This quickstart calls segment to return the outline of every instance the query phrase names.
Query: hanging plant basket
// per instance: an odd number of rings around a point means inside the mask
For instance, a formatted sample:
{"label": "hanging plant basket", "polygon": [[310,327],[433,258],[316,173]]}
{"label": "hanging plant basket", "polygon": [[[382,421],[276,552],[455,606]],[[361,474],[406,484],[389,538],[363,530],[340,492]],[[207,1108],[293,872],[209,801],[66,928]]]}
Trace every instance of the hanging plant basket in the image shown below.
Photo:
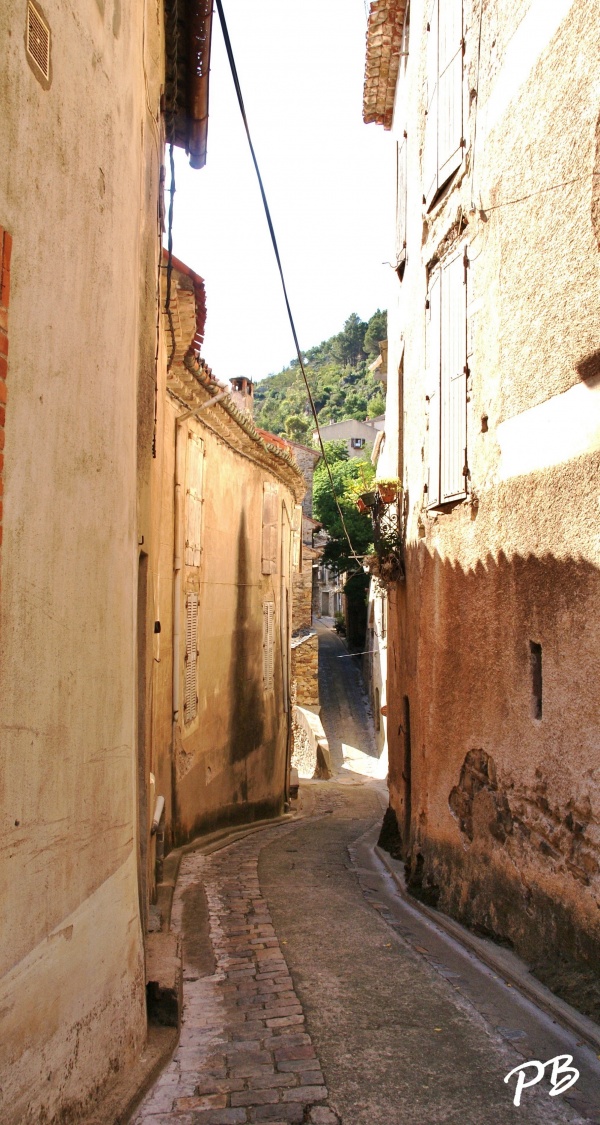
{"label": "hanging plant basket", "polygon": [[399,480],[381,480],[377,482],[378,492],[381,499],[384,504],[390,504],[396,501],[400,484]]}

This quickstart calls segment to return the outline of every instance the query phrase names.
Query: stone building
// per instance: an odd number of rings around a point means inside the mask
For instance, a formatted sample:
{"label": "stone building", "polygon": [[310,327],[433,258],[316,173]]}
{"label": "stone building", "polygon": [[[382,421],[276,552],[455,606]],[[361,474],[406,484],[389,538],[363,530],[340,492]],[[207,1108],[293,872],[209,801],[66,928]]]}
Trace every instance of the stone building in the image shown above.
{"label": "stone building", "polygon": [[210,6],[191,0],[173,45],[172,13],[153,3],[122,4],[120,0],[74,5],[61,0],[8,0],[0,7],[0,215],[2,274],[0,297],[0,382],[3,507],[0,600],[1,633],[0,888],[0,1118],[4,1125],[82,1119],[115,1078],[139,1057],[146,1038],[144,943],[147,897],[147,858],[152,812],[146,757],[146,673],[152,661],[150,602],[147,597],[147,560],[156,385],[157,288],[161,250],[165,136],[186,147],[196,167],[204,163]]}
{"label": "stone building", "polygon": [[598,332],[600,221],[600,100],[597,81],[600,8],[583,0],[496,0],[375,0],[370,9],[363,116],[388,128],[397,153],[396,290],[388,309],[388,376],[385,443],[377,473],[402,477],[406,578],[391,589],[389,611],[388,721],[390,801],[398,816],[412,887],[479,930],[510,943],[550,979],[558,956],[585,974],[600,954],[600,808],[598,680],[600,673],[600,585],[598,539],[598,472],[600,465],[600,358]]}
{"label": "stone building", "polygon": [[[153,487],[153,541],[159,546],[151,561],[155,627],[153,647],[151,763],[157,797],[164,797],[166,849],[214,828],[282,813],[287,796],[291,729],[290,680],[290,645],[292,613],[292,573],[299,560],[299,513],[306,483],[285,441],[256,428],[248,411],[237,406],[227,387],[217,381],[198,353],[204,332],[205,301],[203,280],[175,257],[170,262],[170,316],[163,312],[160,355],[164,382],[157,413],[157,437]],[[167,280],[166,267],[163,271],[163,310]]]}

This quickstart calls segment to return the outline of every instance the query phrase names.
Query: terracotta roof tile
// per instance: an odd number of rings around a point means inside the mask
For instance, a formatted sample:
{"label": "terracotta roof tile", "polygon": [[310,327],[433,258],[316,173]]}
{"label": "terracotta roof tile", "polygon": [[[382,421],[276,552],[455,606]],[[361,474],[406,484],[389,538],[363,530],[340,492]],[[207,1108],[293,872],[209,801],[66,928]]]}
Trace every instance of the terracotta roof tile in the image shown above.
{"label": "terracotta roof tile", "polygon": [[401,47],[403,23],[407,0],[372,0],[370,8],[368,27],[363,102],[363,120],[367,123],[375,122],[383,125],[386,130],[391,129],[396,85]]}

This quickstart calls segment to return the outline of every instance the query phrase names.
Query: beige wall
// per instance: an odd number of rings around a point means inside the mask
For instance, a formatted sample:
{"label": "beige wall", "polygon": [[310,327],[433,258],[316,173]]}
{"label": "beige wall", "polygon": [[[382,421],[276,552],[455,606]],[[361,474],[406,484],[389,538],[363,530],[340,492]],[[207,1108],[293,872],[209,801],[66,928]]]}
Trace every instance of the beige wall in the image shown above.
{"label": "beige wall", "polygon": [[[406,841],[414,879],[444,908],[512,942],[535,962],[556,952],[591,964],[600,949],[600,844],[595,826],[599,813],[597,680],[600,672],[600,598],[597,478],[600,456],[597,404],[600,183],[597,179],[600,101],[596,79],[598,5],[569,0],[549,6],[537,2],[482,4],[481,61],[478,57],[480,5],[465,0],[464,112],[465,161],[450,191],[424,216],[422,172],[425,4],[412,3],[410,58],[397,92],[394,132],[409,131],[407,269],[390,311],[386,458],[404,442],[403,475],[409,498],[406,581],[394,592],[390,614],[394,658],[389,671],[390,795],[402,826],[410,813],[410,839]],[[469,372],[467,398],[468,499],[435,511],[427,510],[424,491],[429,445],[426,393],[425,314],[428,262],[465,246],[468,254],[466,335]],[[543,708],[541,721],[532,711],[531,641],[542,646]],[[410,709],[411,807],[407,806],[407,702]],[[404,401],[398,371],[403,351]]]}
{"label": "beige wall", "polygon": [[[176,444],[176,417],[182,409],[168,396],[164,408],[164,445],[162,465],[161,545],[156,604],[162,630],[156,639],[155,654],[153,760],[158,792],[167,796],[167,823],[171,821],[170,842],[179,843],[219,825],[281,813],[287,786],[289,726],[289,652],[291,623],[291,522],[296,499],[291,487],[278,474],[278,457],[261,453],[262,463],[254,458],[253,443],[220,406],[210,407],[210,418],[190,419],[179,424],[180,436]],[[178,662],[179,712],[173,729],[172,659],[173,655],[175,446],[179,449],[179,480],[184,481],[187,434],[196,433],[204,442],[202,525],[202,553],[199,567],[182,564],[180,576],[179,639],[174,652]],[[184,709],[185,602],[188,591],[199,593],[197,690],[198,704],[197,717],[186,723]],[[278,519],[277,568],[275,573],[262,575],[263,486],[266,481],[278,487]],[[274,686],[266,692],[263,682],[263,602],[275,604]],[[180,534],[185,537],[185,485],[181,493]],[[299,474],[286,467],[295,481],[299,500],[304,488]]]}
{"label": "beige wall", "polygon": [[[4,904],[0,924],[0,1117],[6,1125],[52,1119],[58,1111],[82,1117],[87,1103],[117,1067],[126,1066],[145,1035],[144,977],[137,880],[135,619],[137,574],[135,434],[141,264],[156,230],[158,137],[147,110],[141,44],[147,44],[148,99],[158,114],[159,76],[152,64],[162,50],[156,11],[111,0],[73,5],[62,0],[45,0],[43,10],[51,29],[51,84],[40,86],[25,58],[25,4],[7,0],[0,11],[0,223],[13,234],[9,393],[4,472],[5,492],[0,607],[2,630],[2,715],[0,895]],[[149,176],[146,172],[146,148],[156,152]],[[150,212],[149,229],[139,230],[145,207]],[[147,299],[154,305],[154,280]]]}

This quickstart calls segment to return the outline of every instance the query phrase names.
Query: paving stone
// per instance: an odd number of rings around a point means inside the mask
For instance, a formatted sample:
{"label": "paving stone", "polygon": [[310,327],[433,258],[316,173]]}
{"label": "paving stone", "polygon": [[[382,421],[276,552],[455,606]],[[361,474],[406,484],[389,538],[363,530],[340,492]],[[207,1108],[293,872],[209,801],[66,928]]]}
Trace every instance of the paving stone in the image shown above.
{"label": "paving stone", "polygon": [[283,1091],[283,1102],[297,1102],[310,1103],[325,1100],[328,1095],[326,1086],[308,1085],[310,1086],[301,1086]]}
{"label": "paving stone", "polygon": [[207,856],[199,852],[184,856],[173,904],[173,925],[181,930],[183,915],[182,896],[192,894],[194,886],[203,886],[209,908],[210,938],[217,967],[215,974],[197,979],[192,965],[184,965],[184,998],[181,1038],[174,1059],[149,1094],[134,1119],[134,1125],[244,1125],[263,1122],[284,1125],[302,1122],[309,1105],[327,1096],[319,1061],[304,1025],[304,1016],[267,906],[261,894],[257,873],[258,856],[261,849],[288,831],[288,825],[270,827]]}
{"label": "paving stone", "polygon": [[255,1106],[279,1103],[280,1099],[279,1090],[272,1088],[258,1089],[231,1094],[231,1106]]}
{"label": "paving stone", "polygon": [[304,1121],[304,1106],[298,1105],[284,1105],[257,1107],[251,1110],[251,1120],[254,1122],[272,1122],[276,1121],[283,1122],[287,1125],[292,1122],[295,1125]]}
{"label": "paving stone", "polygon": [[197,1095],[179,1098],[176,1101],[173,1108],[177,1110],[189,1110],[219,1108],[225,1108],[227,1105],[227,1095],[221,1094],[213,1094],[209,1095]]}

